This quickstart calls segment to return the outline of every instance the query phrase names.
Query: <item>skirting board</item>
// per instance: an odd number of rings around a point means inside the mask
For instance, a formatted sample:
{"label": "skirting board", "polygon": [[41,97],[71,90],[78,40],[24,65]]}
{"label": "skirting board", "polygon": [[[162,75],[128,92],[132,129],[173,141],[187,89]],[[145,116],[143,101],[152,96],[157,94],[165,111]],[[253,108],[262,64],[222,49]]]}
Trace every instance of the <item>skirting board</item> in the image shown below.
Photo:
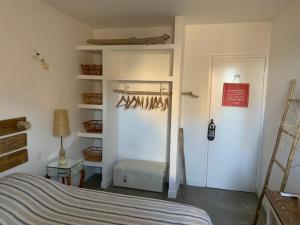
{"label": "skirting board", "polygon": [[181,184],[177,184],[176,187],[176,189],[171,190],[173,189],[169,189],[168,194],[168,198],[171,198],[176,199],[177,197],[178,192],[180,185]]}
{"label": "skirting board", "polygon": [[101,188],[104,188],[105,189],[109,187],[112,183],[112,176],[107,179],[105,180],[102,180],[101,184]]}

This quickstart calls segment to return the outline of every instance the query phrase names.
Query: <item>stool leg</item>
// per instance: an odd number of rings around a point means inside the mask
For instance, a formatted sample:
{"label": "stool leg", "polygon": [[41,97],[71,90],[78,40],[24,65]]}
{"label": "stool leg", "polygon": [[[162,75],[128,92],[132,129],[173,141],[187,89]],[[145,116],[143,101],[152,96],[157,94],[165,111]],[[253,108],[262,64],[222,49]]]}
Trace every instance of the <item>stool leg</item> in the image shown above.
{"label": "stool leg", "polygon": [[71,177],[66,177],[67,183],[67,185],[71,185]]}
{"label": "stool leg", "polygon": [[81,174],[80,178],[80,182],[79,186],[81,189],[84,185],[85,175],[85,171],[83,168],[80,172],[80,176]]}

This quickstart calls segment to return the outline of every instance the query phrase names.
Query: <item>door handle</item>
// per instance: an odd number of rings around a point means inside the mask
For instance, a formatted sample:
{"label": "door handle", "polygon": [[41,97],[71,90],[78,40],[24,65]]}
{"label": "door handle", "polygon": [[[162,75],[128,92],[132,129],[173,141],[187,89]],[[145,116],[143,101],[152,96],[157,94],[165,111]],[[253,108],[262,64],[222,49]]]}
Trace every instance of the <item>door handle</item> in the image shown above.
{"label": "door handle", "polygon": [[213,141],[215,138],[216,126],[213,119],[211,119],[209,125],[208,123],[208,128],[207,137],[209,141]]}

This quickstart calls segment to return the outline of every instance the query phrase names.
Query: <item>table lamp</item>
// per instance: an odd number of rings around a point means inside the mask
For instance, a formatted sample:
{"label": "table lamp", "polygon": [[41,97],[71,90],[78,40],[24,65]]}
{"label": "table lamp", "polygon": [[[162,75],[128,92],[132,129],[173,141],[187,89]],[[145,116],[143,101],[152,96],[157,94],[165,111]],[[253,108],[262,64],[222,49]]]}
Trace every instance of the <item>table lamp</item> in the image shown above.
{"label": "table lamp", "polygon": [[63,148],[63,137],[70,135],[70,131],[68,115],[68,111],[63,109],[59,109],[54,111],[53,133],[53,136],[58,137],[60,137],[61,141],[61,148],[59,152],[59,159],[58,163],[61,165],[66,164],[67,162],[65,154],[65,150]]}

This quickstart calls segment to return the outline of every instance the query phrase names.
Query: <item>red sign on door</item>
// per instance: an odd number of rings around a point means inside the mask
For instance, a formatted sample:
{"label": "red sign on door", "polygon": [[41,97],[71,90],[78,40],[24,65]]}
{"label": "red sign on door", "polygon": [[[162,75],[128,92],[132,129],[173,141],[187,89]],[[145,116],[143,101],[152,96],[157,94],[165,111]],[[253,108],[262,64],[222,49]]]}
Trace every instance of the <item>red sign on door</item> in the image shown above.
{"label": "red sign on door", "polygon": [[248,107],[249,99],[249,94],[250,84],[248,83],[224,83],[223,88],[222,106],[239,107]]}

